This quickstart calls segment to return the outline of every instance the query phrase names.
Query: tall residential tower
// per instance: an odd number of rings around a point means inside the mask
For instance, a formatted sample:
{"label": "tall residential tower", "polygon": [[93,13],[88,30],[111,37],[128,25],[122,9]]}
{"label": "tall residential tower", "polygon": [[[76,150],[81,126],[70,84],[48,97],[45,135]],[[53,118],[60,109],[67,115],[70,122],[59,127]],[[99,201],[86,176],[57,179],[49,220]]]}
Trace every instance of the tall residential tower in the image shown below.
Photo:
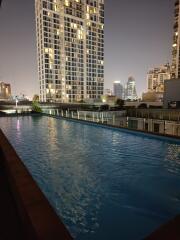
{"label": "tall residential tower", "polygon": [[103,94],[104,84],[104,0],[35,0],[36,16],[37,47],[38,51],[38,65],[40,92],[40,100],[46,102],[50,101],[63,102],[75,102],[82,101],[86,99],[98,99]]}
{"label": "tall residential tower", "polygon": [[171,77],[174,78],[180,78],[180,4],[179,0],[177,0],[175,3],[174,20],[174,30],[172,50],[172,64]]}

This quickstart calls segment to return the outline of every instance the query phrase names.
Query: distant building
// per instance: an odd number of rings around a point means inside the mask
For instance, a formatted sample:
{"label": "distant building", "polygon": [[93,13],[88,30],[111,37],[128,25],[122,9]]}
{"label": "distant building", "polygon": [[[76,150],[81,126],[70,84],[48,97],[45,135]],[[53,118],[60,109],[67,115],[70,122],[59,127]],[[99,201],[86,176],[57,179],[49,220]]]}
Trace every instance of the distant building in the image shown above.
{"label": "distant building", "polygon": [[28,101],[29,100],[28,95],[27,97],[24,93],[20,93],[19,95],[14,96],[16,100],[17,99],[20,101]]}
{"label": "distant building", "polygon": [[110,89],[105,89],[104,91],[104,95],[111,96],[113,95],[112,90]]}
{"label": "distant building", "polygon": [[148,87],[148,91],[150,91],[162,93],[164,92],[164,81],[170,79],[171,77],[171,68],[169,64],[168,64],[155,68],[152,69],[148,72],[147,77]]}
{"label": "distant building", "polygon": [[142,101],[145,102],[162,102],[163,100],[163,92],[148,91],[147,93],[143,93],[142,96]]}
{"label": "distant building", "polygon": [[121,81],[115,81],[113,84],[113,92],[114,96],[119,97],[117,98],[123,99],[123,85],[119,82]]}
{"label": "distant building", "polygon": [[165,81],[164,90],[164,108],[180,108],[180,79],[173,79]]}
{"label": "distant building", "polygon": [[125,92],[125,100],[128,100],[133,101],[138,99],[136,88],[136,84],[135,80],[131,75],[131,78],[130,76],[126,85]]}
{"label": "distant building", "polygon": [[11,96],[11,85],[3,82],[0,82],[0,100],[6,100],[10,98]]}
{"label": "distant building", "polygon": [[118,99],[116,96],[112,95],[111,96],[109,95],[105,95],[101,97],[103,103],[106,104],[113,106],[117,104],[116,103]]}
{"label": "distant building", "polygon": [[177,0],[175,3],[174,20],[174,30],[173,37],[172,54],[172,78],[180,78],[180,4],[179,0]]}

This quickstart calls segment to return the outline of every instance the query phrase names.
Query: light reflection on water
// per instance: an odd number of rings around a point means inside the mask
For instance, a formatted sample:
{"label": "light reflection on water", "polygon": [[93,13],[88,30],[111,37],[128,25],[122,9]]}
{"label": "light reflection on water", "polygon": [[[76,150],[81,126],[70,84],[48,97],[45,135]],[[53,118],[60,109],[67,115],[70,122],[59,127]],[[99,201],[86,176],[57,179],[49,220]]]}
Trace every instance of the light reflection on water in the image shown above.
{"label": "light reflection on water", "polygon": [[180,145],[177,143],[124,133],[119,131],[107,129],[45,117],[26,117],[22,118],[0,118],[0,126],[9,138],[45,194],[60,216],[61,216],[75,238],[79,240],[120,239],[126,240],[141,239],[167,220],[180,212]]}
{"label": "light reflection on water", "polygon": [[179,173],[180,165],[180,145],[174,144],[169,144],[167,150],[165,161],[167,167],[169,171],[173,173],[177,173],[177,174]]}

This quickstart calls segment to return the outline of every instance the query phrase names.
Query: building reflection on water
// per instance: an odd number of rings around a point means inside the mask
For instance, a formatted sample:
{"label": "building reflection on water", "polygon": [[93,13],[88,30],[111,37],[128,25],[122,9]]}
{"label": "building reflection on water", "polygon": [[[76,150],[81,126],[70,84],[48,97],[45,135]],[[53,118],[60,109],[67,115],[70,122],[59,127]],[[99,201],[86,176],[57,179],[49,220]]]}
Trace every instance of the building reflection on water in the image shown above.
{"label": "building reflection on water", "polygon": [[[44,145],[44,141],[39,142],[39,150],[43,149],[45,157],[42,168],[42,175],[46,172],[46,176],[41,176],[42,188],[46,185],[46,189],[44,191],[63,220],[70,227],[72,235],[76,235],[78,233],[93,233],[99,226],[99,211],[101,207],[102,198],[102,189],[98,186],[102,186],[101,179],[97,179],[96,175],[91,163],[85,164],[86,160],[93,150],[88,148],[87,137],[87,131],[81,132],[81,139],[78,132],[83,129],[80,127],[74,131],[69,123],[63,120],[61,129],[58,129],[57,120],[52,118],[46,118],[42,120],[44,125],[48,126],[45,131],[48,132],[46,143],[46,148]],[[74,156],[74,152],[76,152],[76,156]],[[43,171],[44,167],[47,171]]]}
{"label": "building reflection on water", "polygon": [[[71,232],[74,237],[78,239],[133,239],[134,233],[139,233],[142,229],[147,227],[142,234],[150,233],[154,227],[159,225],[168,218],[172,217],[179,211],[180,201],[179,188],[180,166],[180,146],[173,141],[162,141],[149,137],[141,136],[103,128],[46,117],[26,117],[22,118],[10,118],[0,119],[0,125],[5,132],[25,164],[50,202]],[[126,225],[127,227],[132,226],[132,232],[123,227]],[[118,234],[118,237],[111,234]],[[142,239],[140,236],[135,239]],[[120,231],[119,226],[123,226]],[[18,132],[20,136],[18,139]]]}

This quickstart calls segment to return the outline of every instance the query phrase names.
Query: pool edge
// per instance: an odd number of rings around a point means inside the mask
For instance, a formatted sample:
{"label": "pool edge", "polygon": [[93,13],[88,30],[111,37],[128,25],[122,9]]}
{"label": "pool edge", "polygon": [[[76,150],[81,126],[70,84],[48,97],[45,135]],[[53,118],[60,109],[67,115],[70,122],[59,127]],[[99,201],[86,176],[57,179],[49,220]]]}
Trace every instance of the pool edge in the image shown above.
{"label": "pool edge", "polygon": [[27,239],[48,240],[55,239],[69,240],[73,239],[72,237],[44,195],[19,157],[14,149],[0,128],[0,150],[2,154],[2,163],[4,167],[4,171],[6,172],[7,180],[9,186],[21,221],[23,229],[26,235]]}

